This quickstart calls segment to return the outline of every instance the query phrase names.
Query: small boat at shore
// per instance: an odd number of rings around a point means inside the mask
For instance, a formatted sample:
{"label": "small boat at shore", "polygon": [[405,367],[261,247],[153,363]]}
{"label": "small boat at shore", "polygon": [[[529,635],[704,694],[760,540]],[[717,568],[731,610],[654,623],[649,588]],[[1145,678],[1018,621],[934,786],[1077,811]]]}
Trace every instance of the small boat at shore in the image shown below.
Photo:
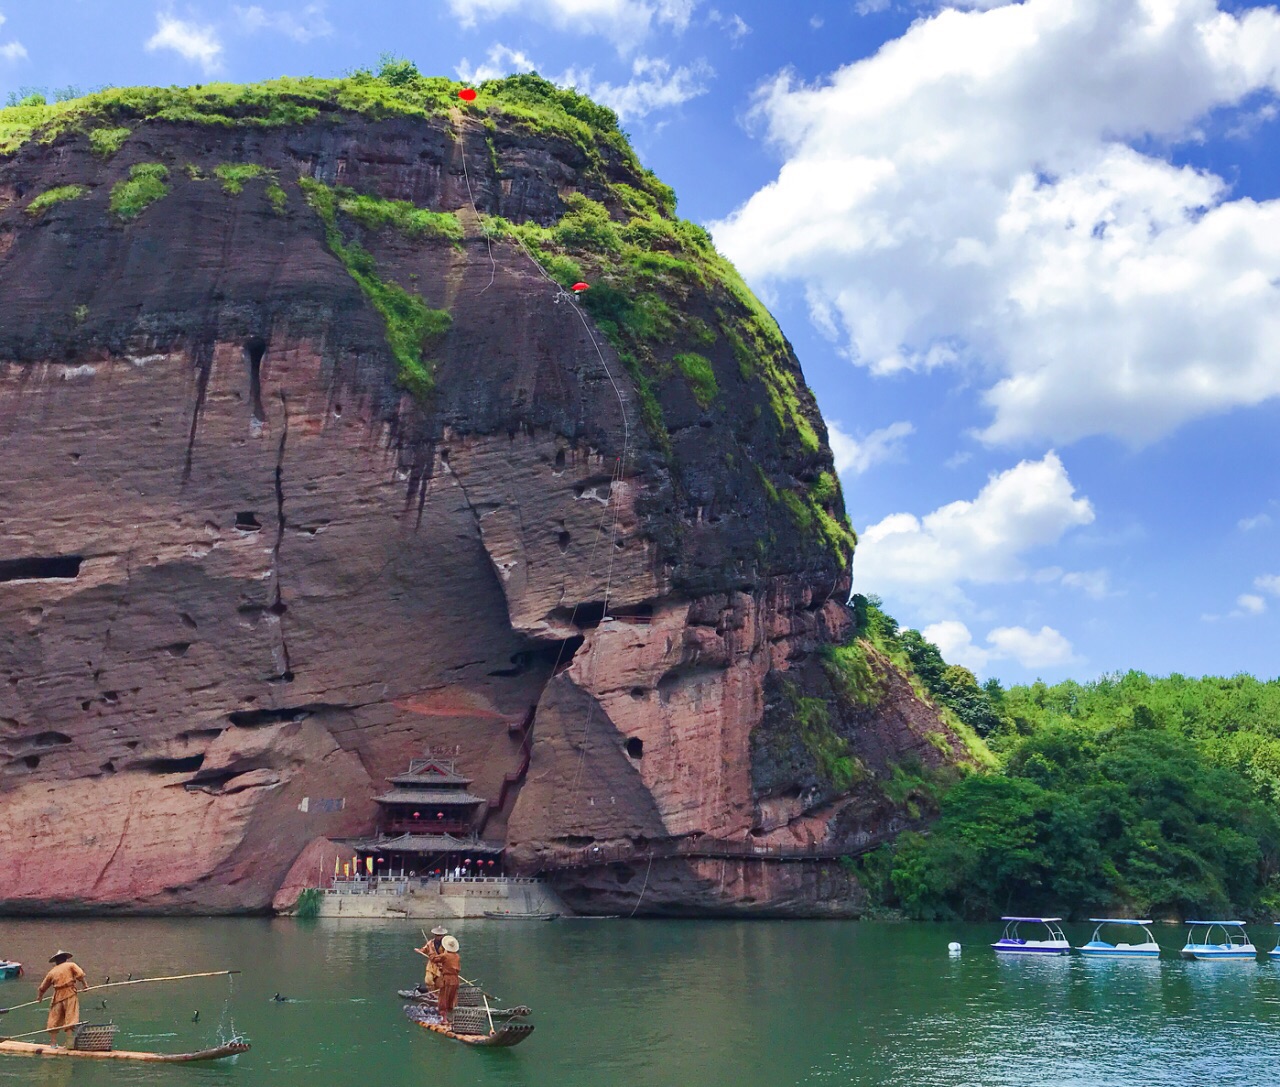
{"label": "small boat at shore", "polygon": [[22,977],[24,972],[22,964],[18,962],[9,960],[0,960],[0,980],[7,980],[16,979]]}
{"label": "small boat at shore", "polygon": [[[1036,955],[1068,955],[1072,947],[1059,926],[1060,917],[1031,917],[1005,916],[1000,919],[1007,923],[1002,937],[990,946],[999,954]],[[1019,931],[1022,924],[1033,924],[1043,926],[1049,938],[1031,939],[1023,937]]]}
{"label": "small boat at shore", "polygon": [[[1250,940],[1244,928],[1244,922],[1236,920],[1223,920],[1205,921],[1193,920],[1187,922],[1189,928],[1186,945],[1179,951],[1183,958],[1202,961],[1212,961],[1227,960],[1240,961],[1257,960],[1257,950]],[[1220,933],[1221,939],[1215,941],[1215,935]]]}
{"label": "small boat at shore", "polygon": [[469,1046],[502,1048],[514,1046],[525,1040],[534,1031],[534,1025],[525,1023],[490,1023],[490,1017],[483,1008],[455,1008],[452,1014],[452,1025],[447,1025],[436,1011],[420,1004],[411,1004],[404,1007],[404,1013],[410,1021],[428,1030]]}
{"label": "small boat at shore", "polygon": [[[1160,948],[1148,926],[1153,923],[1150,919],[1090,918],[1097,926],[1089,942],[1075,949],[1083,955],[1132,958],[1159,958]],[[1145,940],[1139,943],[1119,942],[1111,943],[1101,939],[1102,930],[1108,926],[1126,927],[1130,929],[1139,928],[1145,935]]]}
{"label": "small boat at shore", "polygon": [[527,912],[489,911],[485,910],[483,914],[486,919],[501,920],[548,921],[555,920],[560,917],[560,913],[550,912]]}
{"label": "small boat at shore", "polygon": [[70,1049],[48,1045],[9,1040],[2,1040],[0,1044],[0,1054],[31,1057],[106,1060],[118,1060],[167,1063],[184,1063],[215,1060],[234,1056],[249,1050],[251,1046],[246,1042],[235,1042],[209,1049],[187,1053],[173,1054],[119,1050],[92,1050]]}

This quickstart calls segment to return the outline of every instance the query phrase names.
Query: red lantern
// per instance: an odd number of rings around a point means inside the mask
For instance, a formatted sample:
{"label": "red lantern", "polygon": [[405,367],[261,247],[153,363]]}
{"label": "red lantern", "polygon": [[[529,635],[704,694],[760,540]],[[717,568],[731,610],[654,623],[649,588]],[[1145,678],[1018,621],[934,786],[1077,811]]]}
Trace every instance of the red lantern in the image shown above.
{"label": "red lantern", "polygon": [[465,858],[463,863],[468,865],[472,862],[470,858]]}
{"label": "red lantern", "polygon": [[416,811],[413,814],[413,818],[417,819],[420,817],[420,813]]}
{"label": "red lantern", "polygon": [[490,860],[487,862],[490,867],[494,866],[494,860]]}
{"label": "red lantern", "polygon": [[442,812],[438,812],[437,814],[437,818],[439,819],[443,819],[444,817],[444,813]]}
{"label": "red lantern", "polygon": [[472,88],[462,88],[458,93],[458,97],[465,102],[471,102],[475,100],[477,96],[477,92]]}
{"label": "red lantern", "polygon": [[381,857],[378,857],[376,863],[380,864],[384,863],[385,858]]}
{"label": "red lantern", "polygon": [[579,294],[590,289],[590,285],[584,282],[578,282],[573,284],[571,288],[574,292]]}

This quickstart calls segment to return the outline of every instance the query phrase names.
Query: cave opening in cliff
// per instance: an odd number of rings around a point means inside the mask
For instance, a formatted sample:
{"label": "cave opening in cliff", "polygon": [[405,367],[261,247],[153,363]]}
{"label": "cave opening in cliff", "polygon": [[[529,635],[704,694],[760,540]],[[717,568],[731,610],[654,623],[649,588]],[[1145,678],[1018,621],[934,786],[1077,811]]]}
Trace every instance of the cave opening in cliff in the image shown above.
{"label": "cave opening in cliff", "polygon": [[205,757],[203,753],[187,757],[171,758],[158,757],[150,759],[140,760],[132,765],[130,769],[137,769],[157,775],[192,772],[199,769],[203,764]]}
{"label": "cave opening in cliff", "polygon": [[265,422],[265,413],[262,401],[260,372],[261,364],[266,348],[266,341],[256,336],[244,341],[243,350],[249,378],[249,396],[252,420],[259,423]]}
{"label": "cave opening in cliff", "polygon": [[625,749],[628,756],[635,760],[640,760],[643,756],[643,740],[637,737],[629,737],[625,743]]}
{"label": "cave opening in cliff", "polygon": [[302,706],[273,709],[266,708],[246,711],[236,711],[229,714],[228,719],[232,726],[242,728],[251,728],[277,723],[301,721],[310,716],[314,711],[313,707]]}
{"label": "cave opening in cliff", "polygon": [[0,560],[0,582],[7,582],[23,580],[69,580],[77,578],[83,561],[82,555],[65,555],[63,556],[31,557],[16,559]]}
{"label": "cave opening in cliff", "polygon": [[262,526],[254,511],[240,511],[236,513],[234,525],[235,529],[244,532],[256,532],[261,530]]}

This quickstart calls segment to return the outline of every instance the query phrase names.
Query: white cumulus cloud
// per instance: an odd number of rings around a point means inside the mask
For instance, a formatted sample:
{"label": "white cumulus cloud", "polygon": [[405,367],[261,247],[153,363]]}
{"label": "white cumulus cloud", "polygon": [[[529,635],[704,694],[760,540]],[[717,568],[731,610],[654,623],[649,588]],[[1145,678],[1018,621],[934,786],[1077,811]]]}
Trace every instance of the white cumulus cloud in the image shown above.
{"label": "white cumulus cloud", "polygon": [[1195,138],[1209,115],[1269,103],[1280,87],[1280,11],[1270,7],[1226,11],[1213,0],[1027,0],[980,10],[944,9],[913,23],[902,37],[811,86],[785,71],[760,90],[755,111],[784,160],[776,178],[713,228],[718,244],[758,286],[789,280],[803,285],[817,324],[844,339],[851,359],[877,373],[972,365],[991,378],[983,396],[992,416],[980,436],[988,443],[1066,442],[1105,433],[1136,445],[1156,439],[1187,420],[1280,396],[1273,346],[1280,338],[1280,201],[1234,198],[1222,177],[1162,158],[1158,149]]}
{"label": "white cumulus cloud", "polygon": [[921,633],[927,639],[937,645],[945,660],[965,666],[976,672],[985,672],[993,661],[1012,660],[1025,669],[1068,665],[1079,661],[1070,641],[1053,627],[1043,626],[1036,632],[1020,626],[994,628],[988,633],[985,645],[976,644],[967,625],[957,620],[946,620],[926,627]]}
{"label": "white cumulus cloud", "polygon": [[448,0],[450,10],[462,27],[470,27],[505,16],[517,14],[535,23],[549,24],[558,30],[601,35],[613,43],[620,53],[630,52],[656,27],[668,27],[679,33],[686,29],[698,0]]}
{"label": "white cumulus cloud", "polygon": [[1232,612],[1233,616],[1250,616],[1263,614],[1267,609],[1267,604],[1264,598],[1255,594],[1240,594],[1236,599],[1237,612]]}
{"label": "white cumulus cloud", "polygon": [[737,13],[725,14],[714,8],[708,12],[708,24],[723,29],[729,37],[731,42],[736,46],[751,32],[751,28]]}
{"label": "white cumulus cloud", "polygon": [[1243,532],[1247,532],[1251,531],[1269,526],[1271,522],[1271,517],[1265,513],[1260,513],[1256,515],[1240,519],[1237,523],[1239,530]]}
{"label": "white cumulus cloud", "polygon": [[899,421],[873,431],[864,437],[855,437],[844,431],[839,422],[828,422],[828,434],[837,472],[861,474],[876,464],[896,457],[900,453],[904,439],[915,432],[914,425],[906,421]]}
{"label": "white cumulus cloud", "polygon": [[1276,596],[1280,596],[1280,574],[1273,574],[1269,575],[1261,575],[1255,579],[1254,586],[1262,591]]}
{"label": "white cumulus cloud", "polygon": [[1059,457],[1051,451],[1038,461],[1027,460],[991,477],[974,499],[951,502],[920,518],[911,513],[893,513],[861,532],[854,570],[856,591],[903,599],[934,613],[961,600],[960,584],[1013,582],[1029,577],[1023,557],[1034,550],[1056,544],[1069,529],[1091,523],[1096,515],[1088,498],[1078,496]]}
{"label": "white cumulus cloud", "polygon": [[480,83],[486,80],[499,78],[514,73],[527,73],[535,70],[536,64],[523,52],[498,43],[488,49],[486,61],[473,66],[465,57],[454,70],[460,79],[467,82]]}
{"label": "white cumulus cloud", "polygon": [[275,31],[303,44],[319,37],[326,37],[333,34],[333,27],[326,17],[324,3],[307,3],[298,11],[269,11],[257,5],[247,7],[235,6],[234,10],[242,30],[252,33],[263,30]]}
{"label": "white cumulus cloud", "polygon": [[[623,84],[596,80],[593,69],[573,69],[547,78],[558,85],[572,87],[614,110],[622,122],[639,119],[659,110],[674,107],[693,97],[706,93],[708,80],[714,76],[714,70],[702,59],[687,65],[674,67],[665,59],[641,55],[631,62],[631,79]],[[533,72],[539,67],[527,53],[496,43],[487,52],[485,61],[474,65],[464,57],[454,70],[461,80],[477,83],[517,72]]]}
{"label": "white cumulus cloud", "polygon": [[187,60],[199,64],[206,74],[212,74],[221,68],[222,44],[214,27],[179,19],[169,13],[161,12],[157,14],[157,30],[145,44],[146,51],[172,50]]}
{"label": "white cumulus cloud", "polygon": [[631,79],[621,84],[595,80],[591,71],[569,71],[555,81],[574,87],[590,97],[614,110],[622,122],[638,119],[658,110],[677,106],[691,98],[705,94],[714,71],[706,61],[699,59],[687,65],[673,67],[670,62],[662,58],[639,56],[632,63]]}
{"label": "white cumulus cloud", "polygon": [[[11,62],[23,59],[28,56],[27,51],[20,41],[13,40],[0,45],[0,58]],[[0,27],[6,22],[6,17],[0,12]]]}

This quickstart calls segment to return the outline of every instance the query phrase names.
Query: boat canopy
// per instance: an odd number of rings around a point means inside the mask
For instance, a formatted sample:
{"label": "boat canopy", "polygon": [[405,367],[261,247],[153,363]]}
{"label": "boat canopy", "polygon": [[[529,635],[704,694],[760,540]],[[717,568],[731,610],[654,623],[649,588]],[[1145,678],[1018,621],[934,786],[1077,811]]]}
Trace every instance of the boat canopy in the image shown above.
{"label": "boat canopy", "polygon": [[1191,926],[1211,926],[1215,925],[1226,926],[1238,926],[1243,927],[1245,922],[1238,920],[1207,920],[1203,921],[1199,920],[1193,920],[1184,922]]}
{"label": "boat canopy", "polygon": [[1089,918],[1088,920],[1093,923],[1135,926],[1146,926],[1154,923],[1151,919],[1146,919],[1141,920],[1137,919],[1104,918]]}
{"label": "boat canopy", "polygon": [[1001,920],[1008,922],[1027,922],[1042,923],[1059,922],[1063,920],[1061,917],[1030,917],[1008,916],[1002,916]]}

